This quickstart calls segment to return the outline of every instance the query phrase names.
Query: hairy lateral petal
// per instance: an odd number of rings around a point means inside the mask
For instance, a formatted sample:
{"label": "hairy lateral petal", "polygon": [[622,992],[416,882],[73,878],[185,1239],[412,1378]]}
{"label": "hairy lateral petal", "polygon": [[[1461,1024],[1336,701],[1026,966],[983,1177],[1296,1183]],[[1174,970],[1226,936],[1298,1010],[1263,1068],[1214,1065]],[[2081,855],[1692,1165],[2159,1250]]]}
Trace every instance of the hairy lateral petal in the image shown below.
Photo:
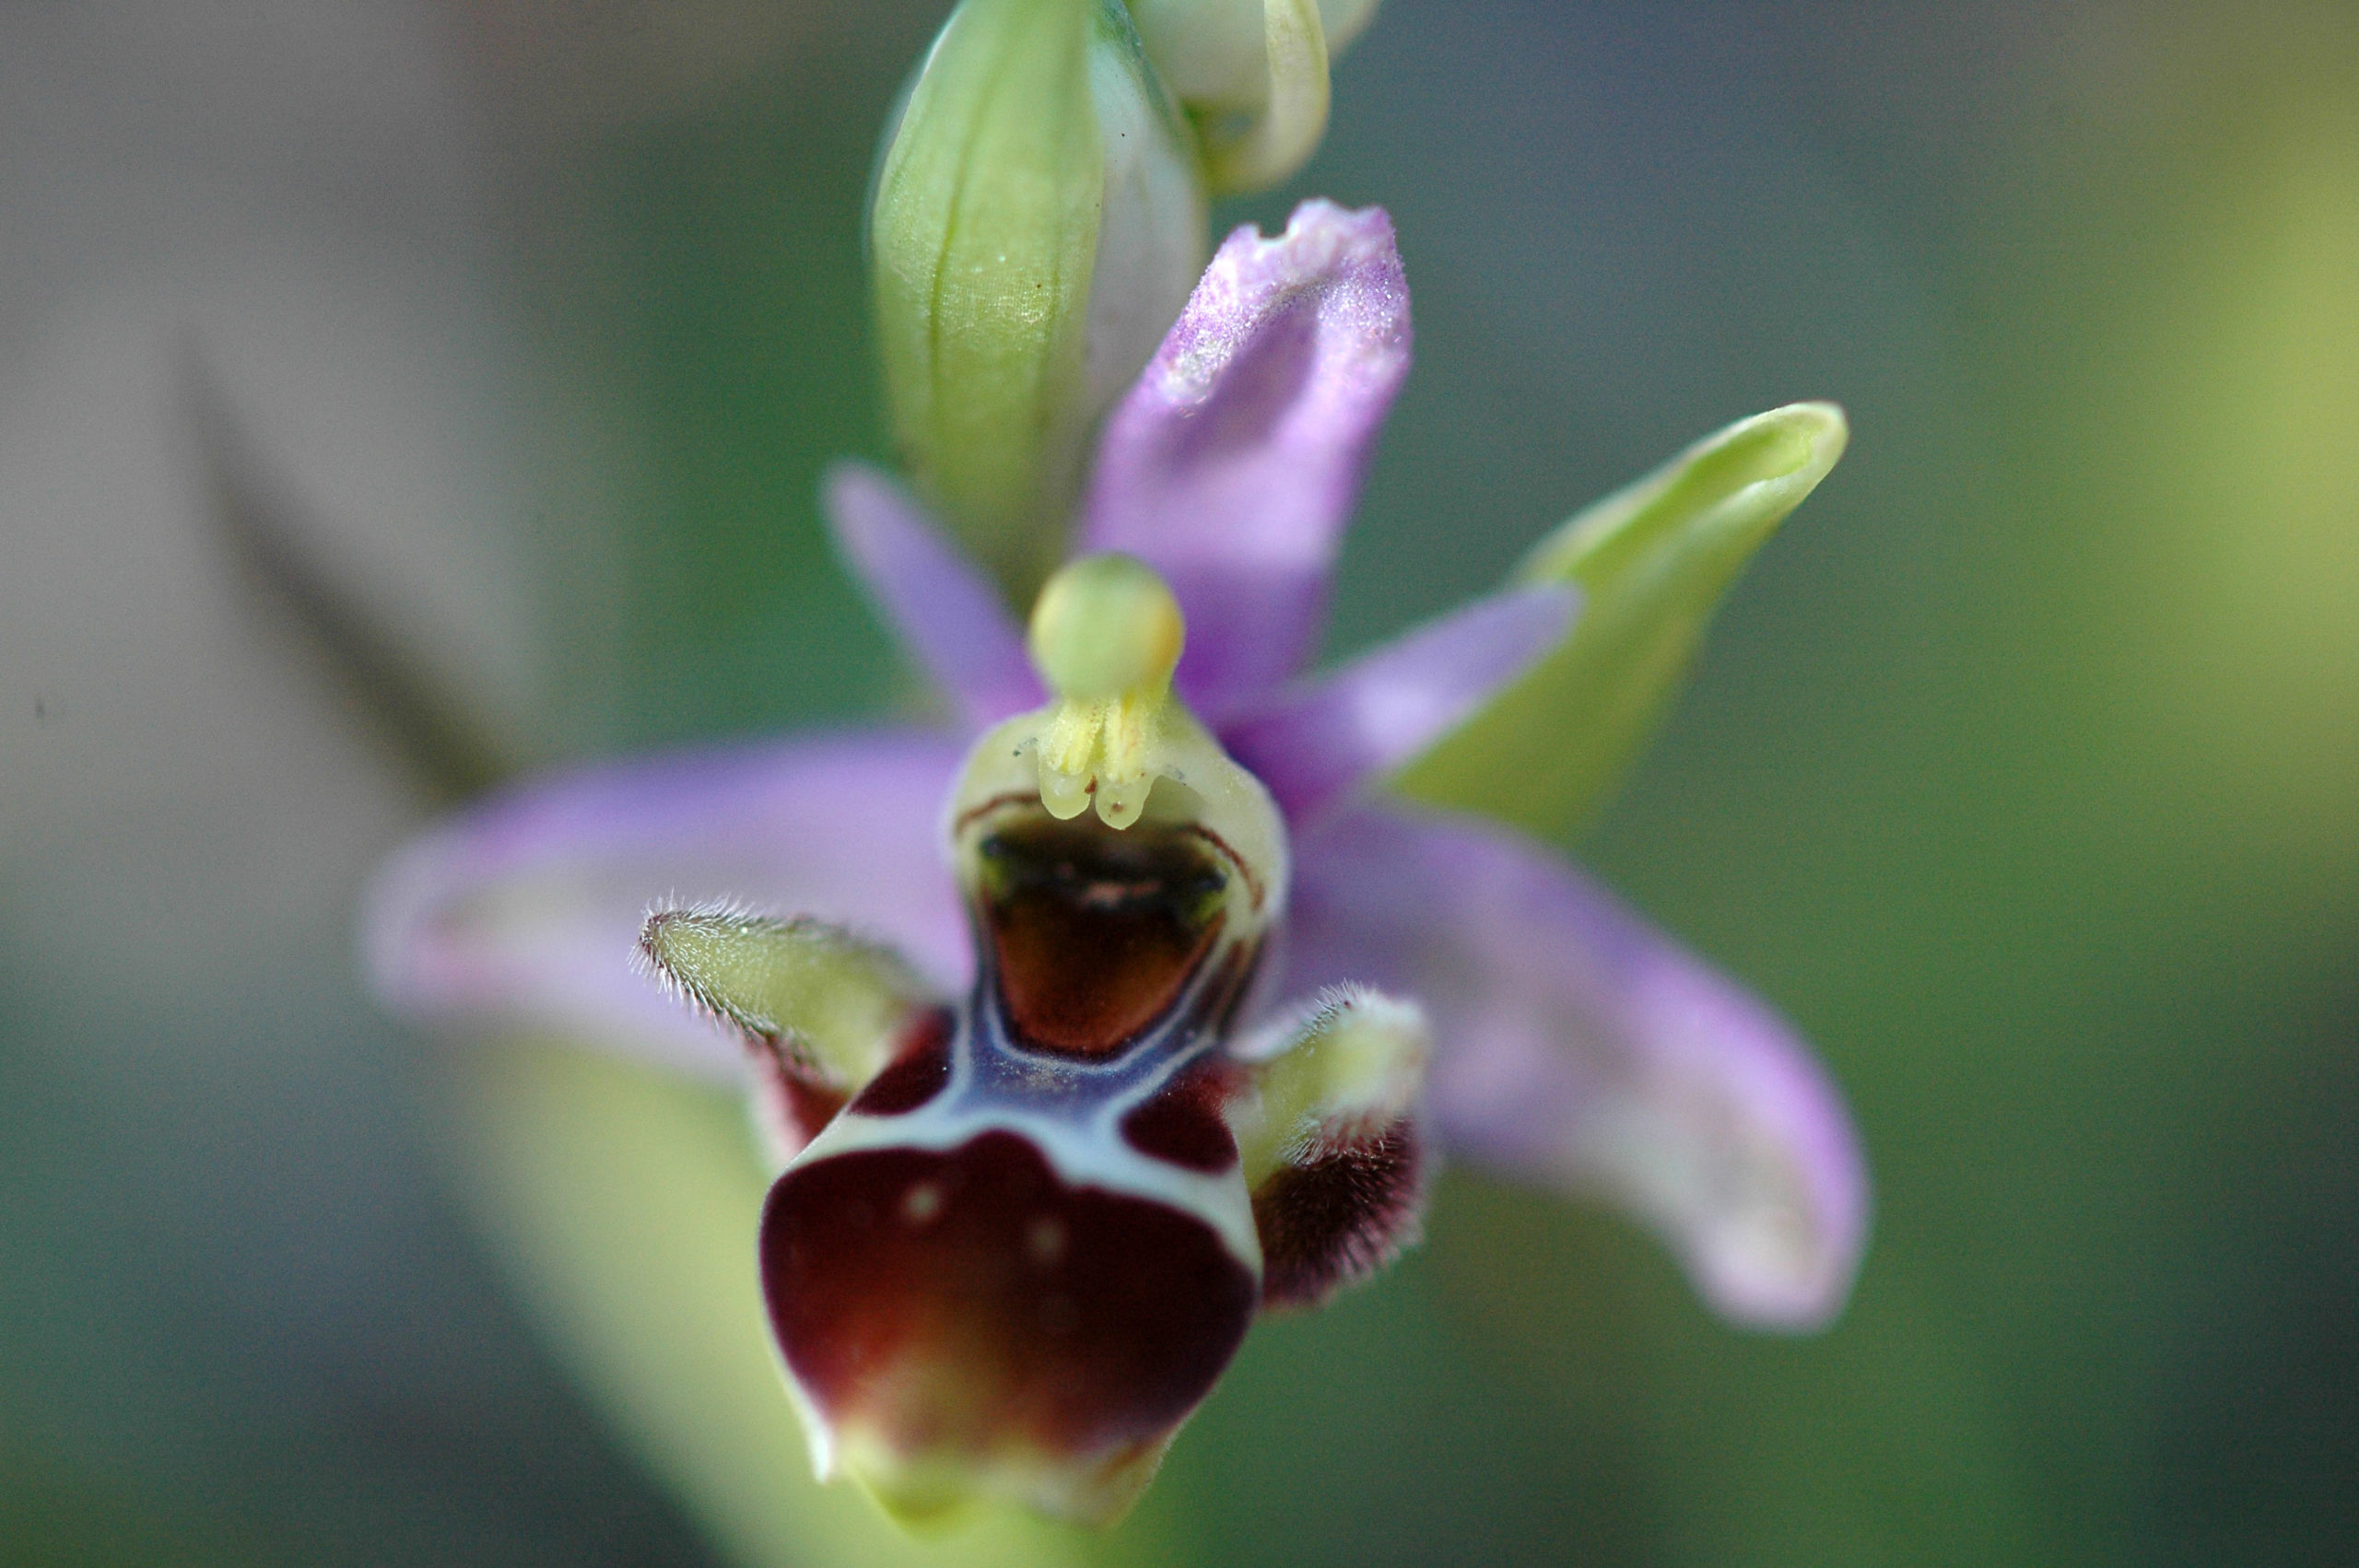
{"label": "hairy lateral petal", "polygon": [[735,1036],[683,1005],[634,965],[634,948],[650,905],[729,902],[783,915],[816,915],[893,945],[938,987],[963,988],[968,964],[961,917],[937,847],[940,805],[963,751],[955,736],[901,730],[668,755],[563,776],[498,797],[414,840],[381,870],[365,912],[366,958],[378,994],[402,1014],[429,1024],[544,1028],[696,1069],[735,1073],[743,1049]]}
{"label": "hairy lateral petal", "polygon": [[993,582],[888,478],[865,465],[844,462],[831,467],[823,485],[824,509],[839,551],[902,643],[938,687],[951,698],[970,734],[1045,701],[1046,695],[1027,661],[1021,634]]}
{"label": "hairy lateral petal", "polygon": [[1436,1029],[1428,1110],[1443,1145],[1473,1162],[1528,1179],[1603,1191],[1665,1236],[1709,1302],[1731,1318],[1770,1328],[1810,1328],[1830,1321],[1845,1301],[1863,1242],[1869,1204],[1862,1156],[1836,1088],[1798,1036],[1767,1008],[1536,844],[1467,819],[1367,808],[1338,813],[1298,847],[1287,992],[1300,995],[1350,977],[1418,999]]}
{"label": "hairy lateral petal", "polygon": [[1264,782],[1291,822],[1298,825],[1422,754],[1556,644],[1571,624],[1579,596],[1569,588],[1546,586],[1508,591],[1478,600],[1391,641],[1337,670],[1277,694],[1224,723],[1220,736],[1231,755]]}
{"label": "hairy lateral petal", "polygon": [[1407,369],[1412,347],[1408,291],[1388,215],[1311,200],[1297,207],[1283,236],[1265,239],[1249,225],[1225,241],[1154,360],[1109,421],[1083,511],[1083,547],[1133,553],[1158,569],[1179,595],[1190,629],[1177,685],[1197,710],[1214,718],[1297,671],[1314,649],[1322,620],[1328,575],[1378,431]]}

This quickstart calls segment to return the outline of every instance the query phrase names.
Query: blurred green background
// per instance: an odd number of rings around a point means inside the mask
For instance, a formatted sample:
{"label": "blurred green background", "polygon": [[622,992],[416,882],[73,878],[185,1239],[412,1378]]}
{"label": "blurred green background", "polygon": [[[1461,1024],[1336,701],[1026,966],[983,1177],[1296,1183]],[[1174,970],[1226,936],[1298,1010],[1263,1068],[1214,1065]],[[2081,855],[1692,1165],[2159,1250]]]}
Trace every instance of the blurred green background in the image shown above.
{"label": "blurred green background", "polygon": [[1709,1318],[1654,1246],[1614,1218],[1461,1176],[1442,1183],[1422,1250],[1327,1312],[1262,1326],[1133,1520],[1104,1539],[1003,1530],[917,1550],[809,1492],[775,1433],[680,1399],[740,1305],[593,1301],[578,1258],[703,1193],[723,1236],[746,1198],[729,1106],[534,1047],[440,1047],[404,1036],[359,994],[349,936],[360,881],[435,803],[372,710],[239,565],[220,526],[221,421],[300,547],[514,764],[859,719],[908,699],[908,681],[823,546],[813,487],[829,456],[883,452],[863,338],[859,210],[876,127],[940,5],[112,0],[0,10],[0,1563],[833,1563],[915,1557],[1148,1563],[2346,1563],[2359,1560],[2359,16],[2346,5],[1586,6],[1524,0],[1392,0],[1337,70],[1330,139],[1294,187],[1223,214],[1274,223],[1301,193],[1391,207],[1414,287],[1419,354],[1349,545],[1331,651],[1344,652],[1493,582],[1539,532],[1728,419],[1804,396],[1848,406],[1851,452],[1742,583],[1670,728],[1580,854],[1641,907],[1769,996],[1813,1036],[1849,1094],[1879,1188],[1874,1237],[1850,1314],[1819,1339],[1749,1338]]}

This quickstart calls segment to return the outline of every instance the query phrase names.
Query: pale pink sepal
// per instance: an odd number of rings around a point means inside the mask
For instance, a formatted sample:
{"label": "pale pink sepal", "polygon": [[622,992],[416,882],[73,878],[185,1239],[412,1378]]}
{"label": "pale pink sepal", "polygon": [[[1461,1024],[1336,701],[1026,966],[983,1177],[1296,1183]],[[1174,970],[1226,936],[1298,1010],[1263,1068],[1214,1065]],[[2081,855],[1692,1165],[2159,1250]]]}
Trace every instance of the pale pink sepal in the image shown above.
{"label": "pale pink sepal", "polygon": [[1661,1234],[1709,1303],[1733,1320],[1799,1330],[1825,1325],[1845,1303],[1864,1242],[1870,1203],[1862,1152],[1835,1084],[1788,1024],[1765,1004],[1652,927],[1554,855],[1507,830],[1469,819],[1363,807],[1335,813],[1298,845],[1286,992],[1299,995],[1349,978],[1416,996],[1436,1026],[1429,1110],[1446,1147],[1469,1161],[1524,1179],[1605,1195]]}
{"label": "pale pink sepal", "polygon": [[957,737],[932,731],[876,731],[855,735],[687,753],[599,767],[520,787],[452,818],[405,848],[378,875],[364,915],[365,960],[376,990],[393,1010],[421,1024],[547,1030],[698,1071],[735,1073],[740,1046],[651,980],[632,961],[638,935],[650,906],[735,902],[773,914],[814,914],[892,944],[948,995],[962,992],[971,968],[964,924],[938,847],[938,813],[964,749]]}

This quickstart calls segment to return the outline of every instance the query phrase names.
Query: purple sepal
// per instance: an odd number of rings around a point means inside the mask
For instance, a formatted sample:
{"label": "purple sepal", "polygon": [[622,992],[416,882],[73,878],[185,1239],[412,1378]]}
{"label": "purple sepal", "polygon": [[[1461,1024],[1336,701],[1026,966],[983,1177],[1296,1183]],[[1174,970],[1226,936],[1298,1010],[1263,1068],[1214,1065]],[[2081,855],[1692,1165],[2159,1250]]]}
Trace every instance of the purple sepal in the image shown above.
{"label": "purple sepal", "polygon": [[1151,365],[1109,418],[1082,512],[1082,548],[1130,552],[1158,568],[1179,595],[1190,629],[1176,684],[1198,712],[1215,721],[1243,699],[1275,685],[1307,663],[1322,625],[1328,575],[1379,429],[1410,365],[1409,294],[1389,217],[1378,207],[1351,212],[1321,200],[1298,205],[1280,238],[1242,227],[1225,241]]}
{"label": "purple sepal", "polygon": [[1232,755],[1261,778],[1294,825],[1300,826],[1327,808],[1412,760],[1456,727],[1561,640],[1571,623],[1579,597],[1570,588],[1552,585],[1512,590],[1479,600],[1401,636],[1339,670],[1273,694],[1221,725],[1221,738]]}
{"label": "purple sepal", "polygon": [[631,960],[650,905],[735,901],[780,914],[814,913],[892,944],[949,995],[963,990],[971,965],[964,923],[938,848],[938,813],[964,750],[957,738],[933,731],[878,731],[863,734],[687,753],[599,767],[522,787],[449,820],[408,846],[380,872],[364,916],[365,961],[379,995],[416,1022],[548,1029],[705,1072],[738,1072],[736,1040],[653,984]]}
{"label": "purple sepal", "polygon": [[951,697],[969,734],[1047,700],[1027,656],[1022,634],[992,580],[933,525],[921,508],[886,476],[863,465],[842,462],[831,467],[823,484],[824,509],[840,553],[899,639],[940,689]]}
{"label": "purple sepal", "polygon": [[1796,1330],[1824,1326],[1843,1305],[1862,1248],[1870,1204],[1861,1152],[1836,1087],[1802,1042],[1777,1014],[1536,844],[1474,820],[1365,806],[1333,813],[1298,844],[1286,994],[1305,995],[1344,979],[1363,980],[1420,999],[1436,1026],[1429,1111],[1445,1147],[1468,1160],[1516,1176],[1611,1196],[1667,1238],[1708,1301],[1731,1319]]}

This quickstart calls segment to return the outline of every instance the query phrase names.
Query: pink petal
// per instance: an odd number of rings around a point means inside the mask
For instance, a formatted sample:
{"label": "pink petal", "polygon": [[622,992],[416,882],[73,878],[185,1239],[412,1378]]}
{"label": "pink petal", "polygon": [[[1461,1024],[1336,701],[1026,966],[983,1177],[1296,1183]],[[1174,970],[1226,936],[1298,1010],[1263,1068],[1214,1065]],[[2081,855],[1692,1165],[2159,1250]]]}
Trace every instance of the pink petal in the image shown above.
{"label": "pink petal", "polygon": [[1537,845],[1468,819],[1363,808],[1337,813],[1297,847],[1288,994],[1355,978],[1417,998],[1437,1028],[1429,1110],[1445,1144],[1477,1164],[1561,1188],[1602,1191],[1663,1235],[1709,1302],[1729,1317],[1766,1327],[1806,1329],[1830,1321],[1845,1302],[1864,1241],[1869,1202],[1862,1154],[1837,1089],[1800,1039],[1767,1008]]}
{"label": "pink petal", "polygon": [[651,904],[734,900],[769,911],[819,914],[891,943],[945,990],[964,989],[969,963],[962,918],[938,848],[938,814],[963,751],[955,736],[903,730],[688,753],[603,766],[528,785],[449,820],[400,850],[379,873],[363,919],[367,964],[379,996],[405,1017],[446,1025],[546,1028],[697,1070],[736,1072],[740,1047],[638,970],[633,960],[637,933]]}
{"label": "pink petal", "polygon": [[824,508],[841,554],[901,641],[940,689],[951,697],[969,732],[977,732],[1009,716],[1040,705],[1047,697],[1027,659],[1021,632],[992,582],[931,523],[922,510],[886,476],[863,465],[844,462],[831,467],[823,485]]}
{"label": "pink petal", "polygon": [[1232,755],[1260,778],[1297,827],[1329,806],[1407,763],[1455,728],[1562,638],[1571,623],[1578,596],[1567,587],[1544,586],[1512,590],[1478,600],[1389,642],[1344,667],[1263,699],[1222,725],[1221,738]]}
{"label": "pink petal", "polygon": [[1297,206],[1283,236],[1268,240],[1248,226],[1228,237],[1140,382],[1110,415],[1083,511],[1083,547],[1130,552],[1155,566],[1171,582],[1190,622],[1179,679],[1180,692],[1210,719],[1295,673],[1312,653],[1322,625],[1328,576],[1377,435],[1411,361],[1409,297],[1389,216],[1379,208],[1351,211],[1314,200]]}

